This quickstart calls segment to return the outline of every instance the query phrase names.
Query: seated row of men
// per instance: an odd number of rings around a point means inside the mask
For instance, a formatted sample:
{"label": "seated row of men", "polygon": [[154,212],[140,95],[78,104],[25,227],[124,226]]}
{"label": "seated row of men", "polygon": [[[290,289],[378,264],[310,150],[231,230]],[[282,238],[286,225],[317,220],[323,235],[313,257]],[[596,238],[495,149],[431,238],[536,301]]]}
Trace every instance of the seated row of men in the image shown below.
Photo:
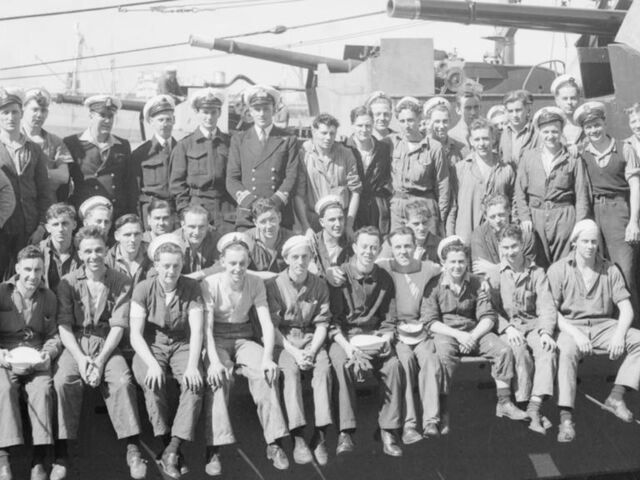
{"label": "seated row of men", "polygon": [[[4,412],[0,434],[0,479],[12,479],[7,449],[24,441],[19,409],[20,388],[24,388],[29,406],[34,447],[31,479],[65,479],[68,465],[67,441],[77,439],[84,383],[101,390],[117,436],[125,442],[131,477],[144,479],[147,468],[139,447],[140,424],[134,379],[142,390],[154,433],[164,443],[157,460],[168,477],[179,478],[187,469],[180,449],[183,442],[193,440],[201,409],[205,409],[206,473],[213,476],[222,473],[220,447],[237,441],[229,415],[229,395],[235,372],[247,377],[267,446],[266,455],[278,470],[290,466],[281,440],[293,436],[295,463],[328,463],[327,430],[337,414],[337,455],[353,451],[356,427],[356,383],[371,371],[383,384],[377,430],[385,455],[402,456],[402,445],[450,432],[449,395],[453,376],[462,355],[480,355],[491,361],[497,394],[496,416],[529,422],[530,429],[543,435],[552,423],[541,414],[542,402],[552,396],[557,371],[560,414],[558,441],[571,442],[576,434],[573,416],[578,362],[584,355],[607,352],[612,360],[626,354],[605,407],[627,423],[634,419],[623,398],[625,390],[637,390],[640,382],[640,332],[630,327],[633,315],[629,292],[618,267],[598,256],[600,228],[591,220],[578,221],[571,234],[572,252],[545,271],[528,257],[527,236],[518,226],[493,220],[499,256],[483,277],[473,274],[468,245],[455,235],[436,243],[437,262],[421,259],[434,253],[425,226],[431,216],[421,203],[409,207],[408,227],[395,228],[384,243],[377,227],[365,226],[356,231],[351,245],[345,241],[345,213],[339,197],[326,196],[314,208],[323,229],[313,236],[291,235],[280,228],[280,211],[273,203],[254,208],[255,231],[218,236],[209,226],[206,209],[191,206],[183,212],[180,230],[168,233],[158,226],[149,244],[143,244],[140,220],[127,214],[116,221],[115,246],[108,252],[106,230],[91,222],[111,220],[105,199],[92,198],[81,209],[84,225],[74,237],[74,250],[58,251],[60,245],[69,245],[75,221],[73,208],[57,204],[50,208],[46,227],[50,234],[49,269],[44,250],[30,245],[19,252],[15,277],[0,286],[0,392]],[[314,428],[308,443],[300,374],[312,369]],[[13,370],[12,349],[27,345],[40,351],[41,360],[27,370]],[[174,418],[169,410],[166,385],[170,376],[179,382],[180,396]],[[488,207],[487,218],[505,216],[510,206],[499,196]],[[127,331],[134,354],[131,370],[118,347]],[[54,463],[49,475],[43,463],[49,447],[55,443]],[[78,258],[77,269],[53,271],[72,257]],[[336,377],[338,409],[332,412],[330,394]],[[214,243],[216,254],[209,258],[205,242]],[[417,384],[421,408],[417,406],[413,390]],[[50,290],[52,274],[57,280],[54,293]],[[513,401],[527,404],[522,411]]]}

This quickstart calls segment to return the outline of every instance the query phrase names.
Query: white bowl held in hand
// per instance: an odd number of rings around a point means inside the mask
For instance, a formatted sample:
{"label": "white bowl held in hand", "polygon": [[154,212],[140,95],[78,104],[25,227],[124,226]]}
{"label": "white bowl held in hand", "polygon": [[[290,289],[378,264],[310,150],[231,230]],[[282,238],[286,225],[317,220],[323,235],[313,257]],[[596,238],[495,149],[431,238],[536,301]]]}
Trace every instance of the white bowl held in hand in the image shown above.
{"label": "white bowl held in hand", "polygon": [[350,344],[355,347],[366,353],[375,355],[379,353],[384,349],[386,342],[384,338],[374,335],[361,334],[355,335],[350,339]]}
{"label": "white bowl held in hand", "polygon": [[5,360],[11,365],[12,371],[18,374],[25,373],[35,366],[42,362],[42,357],[36,349],[29,347],[21,346],[10,350]]}

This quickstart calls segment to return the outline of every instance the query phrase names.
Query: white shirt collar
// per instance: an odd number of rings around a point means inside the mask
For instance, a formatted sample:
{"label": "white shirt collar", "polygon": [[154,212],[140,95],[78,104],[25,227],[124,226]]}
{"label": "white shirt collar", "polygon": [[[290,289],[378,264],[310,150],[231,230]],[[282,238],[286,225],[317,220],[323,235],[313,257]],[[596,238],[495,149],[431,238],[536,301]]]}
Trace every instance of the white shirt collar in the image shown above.
{"label": "white shirt collar", "polygon": [[113,146],[121,143],[116,137],[111,134],[109,134],[106,142],[98,142],[92,134],[89,128],[80,135],[79,139],[93,144],[97,146],[101,151],[107,150]]}
{"label": "white shirt collar", "polygon": [[202,134],[205,138],[208,138],[213,139],[216,135],[218,131],[218,130],[217,126],[213,131],[214,132],[210,132],[204,128],[200,125],[199,128]]}
{"label": "white shirt collar", "polygon": [[264,130],[267,138],[270,136],[270,133],[273,128],[274,124],[273,123],[268,126],[263,128],[259,127],[258,126],[254,124],[254,128],[258,136],[259,138],[261,134],[261,130]]}

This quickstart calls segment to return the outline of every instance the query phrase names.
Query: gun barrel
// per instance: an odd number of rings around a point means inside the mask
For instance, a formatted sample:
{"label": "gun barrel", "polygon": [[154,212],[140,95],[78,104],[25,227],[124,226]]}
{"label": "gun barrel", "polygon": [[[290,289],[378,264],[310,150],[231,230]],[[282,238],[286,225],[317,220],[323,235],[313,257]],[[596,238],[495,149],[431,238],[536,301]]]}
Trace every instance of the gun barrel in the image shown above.
{"label": "gun barrel", "polygon": [[251,57],[283,64],[315,70],[320,64],[325,64],[331,73],[348,73],[362,62],[355,60],[344,60],[321,56],[290,51],[282,49],[267,47],[239,42],[230,39],[218,38],[211,40],[190,36],[190,46],[214,50],[218,50],[233,54]]}
{"label": "gun barrel", "polygon": [[627,12],[623,10],[607,10],[561,7],[553,7],[513,4],[484,3],[472,1],[432,0],[389,0],[387,4],[387,12],[390,17],[497,26],[512,27],[523,29],[550,31],[605,36],[615,36],[623,21]]}

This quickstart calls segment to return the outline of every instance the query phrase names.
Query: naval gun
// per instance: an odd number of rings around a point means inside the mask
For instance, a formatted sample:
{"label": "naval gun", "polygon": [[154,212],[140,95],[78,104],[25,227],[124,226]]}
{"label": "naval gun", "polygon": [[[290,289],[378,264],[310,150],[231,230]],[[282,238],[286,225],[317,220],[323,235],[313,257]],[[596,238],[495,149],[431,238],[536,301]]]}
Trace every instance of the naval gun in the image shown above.
{"label": "naval gun", "polygon": [[613,135],[624,138],[630,134],[624,109],[640,99],[640,88],[638,84],[640,71],[640,1],[618,0],[615,9],[591,9],[567,7],[553,7],[516,4],[502,4],[472,1],[436,0],[388,0],[387,12],[390,17],[461,23],[471,25],[489,25],[543,31],[573,33],[582,35],[576,44],[580,69],[581,83],[585,98],[603,100],[607,106],[609,123]]}

